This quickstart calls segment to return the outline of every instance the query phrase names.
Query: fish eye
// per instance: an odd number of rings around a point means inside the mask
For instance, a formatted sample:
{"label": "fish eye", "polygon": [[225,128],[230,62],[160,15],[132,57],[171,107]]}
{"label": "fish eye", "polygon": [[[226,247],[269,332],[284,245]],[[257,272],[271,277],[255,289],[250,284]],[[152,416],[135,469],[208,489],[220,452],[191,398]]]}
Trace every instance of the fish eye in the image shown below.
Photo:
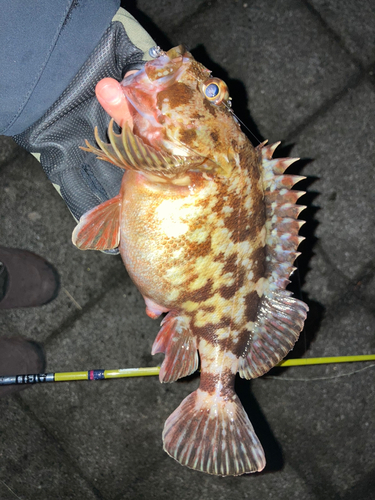
{"label": "fish eye", "polygon": [[215,83],[210,83],[205,89],[205,94],[208,99],[212,99],[216,98],[219,93],[220,90],[218,85]]}
{"label": "fish eye", "polygon": [[224,101],[228,101],[229,97],[229,92],[227,86],[224,81],[217,78],[211,78],[207,80],[202,84],[202,92],[205,97],[214,104],[219,105]]}

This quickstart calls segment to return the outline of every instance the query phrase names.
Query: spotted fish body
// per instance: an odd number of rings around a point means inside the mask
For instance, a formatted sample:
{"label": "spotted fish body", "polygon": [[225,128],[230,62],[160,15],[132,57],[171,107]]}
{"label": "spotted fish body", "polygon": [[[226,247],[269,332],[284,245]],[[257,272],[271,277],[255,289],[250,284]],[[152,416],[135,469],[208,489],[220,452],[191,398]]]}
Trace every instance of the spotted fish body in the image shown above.
{"label": "spotted fish body", "polygon": [[166,353],[160,373],[161,382],[171,382],[197,371],[199,355],[201,364],[200,388],[188,396],[168,419],[163,432],[164,450],[183,465],[212,474],[237,475],[262,470],[265,464],[263,449],[234,390],[234,380],[237,372],[246,379],[262,375],[281,360],[293,346],[303,326],[308,307],[285,290],[300,240],[297,233],[302,222],[296,219],[303,207],[294,204],[302,193],[289,190],[300,178],[282,175],[293,159],[271,159],[276,145],[269,147],[263,144],[254,149],[231,114],[225,84],[210,78],[210,73],[180,46],[145,64],[145,68],[123,82],[124,92],[133,115],[133,131],[126,125],[119,136],[109,129],[110,144],[105,144],[97,137],[100,150],[88,145],[88,150],[126,170],[119,196],[85,214],[73,234],[73,241],[80,248],[104,249],[119,246],[126,268],[145,299],[147,314],[155,318],[166,312],[151,353]]}

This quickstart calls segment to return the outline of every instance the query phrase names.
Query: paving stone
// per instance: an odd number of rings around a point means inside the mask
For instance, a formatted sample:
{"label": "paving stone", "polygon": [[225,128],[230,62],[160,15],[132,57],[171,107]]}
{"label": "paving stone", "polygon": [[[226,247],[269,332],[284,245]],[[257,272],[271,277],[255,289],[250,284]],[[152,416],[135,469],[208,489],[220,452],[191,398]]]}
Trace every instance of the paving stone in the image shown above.
{"label": "paving stone", "polygon": [[277,498],[281,500],[293,499],[298,500],[311,500],[316,498],[291,466],[286,466],[283,472],[277,472],[273,474],[257,474],[240,477],[229,477],[219,478],[205,475],[185,469],[181,470],[181,466],[175,462],[170,463],[165,462],[163,467],[151,471],[149,475],[141,477],[133,484],[121,493],[116,499],[149,498],[157,500],[165,498],[178,498],[182,500],[188,500],[194,497],[204,500],[234,500],[241,498],[250,500],[254,498],[267,498],[270,491],[277,491]]}
{"label": "paving stone", "polygon": [[227,81],[233,98],[234,109],[245,122],[251,123],[249,116],[244,110],[249,107],[251,115],[262,135],[272,141],[282,139],[342,88],[357,70],[344,51],[330,36],[302,2],[296,0],[270,1],[259,2],[214,2],[211,7],[171,33],[166,25],[165,30],[174,44],[184,43],[192,49],[198,47],[193,53],[217,76]]}
{"label": "paving stone", "polygon": [[375,278],[374,274],[371,278],[369,275],[369,279],[365,281],[365,283],[360,282],[356,284],[359,289],[359,292],[362,299],[365,303],[367,303],[369,308],[374,312],[375,312]]}
{"label": "paving stone", "polygon": [[338,356],[366,354],[375,353],[374,319],[374,314],[370,311],[358,300],[354,297],[350,297],[350,290],[347,295],[337,301],[337,303],[328,307],[316,332],[314,338],[310,339],[307,357],[326,356]]}
{"label": "paving stone", "polygon": [[[312,498],[297,475],[291,469],[287,479],[283,477],[259,476],[249,485],[250,478],[226,478],[222,480],[183,468],[162,451],[161,434],[165,420],[187,395],[197,388],[198,379],[161,386],[156,376],[142,379],[129,379],[91,383],[80,382],[39,386],[30,391],[23,392],[22,397],[34,412],[43,407],[43,417],[46,427],[51,430],[87,477],[91,478],[102,494],[109,498],[143,498],[149,490],[150,498],[176,497],[187,498],[198,495],[201,499],[212,498],[212,490],[221,499],[235,499],[239,493],[244,498],[251,498],[254,493],[261,495],[281,481],[285,490],[281,498]],[[97,367],[115,368],[154,365],[162,360],[161,354],[154,359],[150,355],[151,346],[159,326],[145,315],[143,299],[139,294],[123,297],[119,288],[108,292],[100,304],[75,323],[73,327],[49,343],[46,348],[51,369],[58,371],[84,370]]]}
{"label": "paving stone", "polygon": [[373,63],[375,60],[375,40],[374,36],[375,26],[375,12],[372,0],[361,1],[360,6],[354,2],[347,0],[338,2],[334,0],[310,0],[310,2],[319,13],[327,24],[337,33],[345,46],[356,58],[366,65]]}
{"label": "paving stone", "polygon": [[46,177],[39,164],[31,155],[23,153],[8,165],[4,165],[0,171],[0,213],[1,245],[8,247],[20,248],[32,251],[49,261],[55,268],[60,277],[61,285],[58,297],[48,305],[36,308],[6,310],[2,311],[2,320],[1,333],[8,335],[24,335],[39,341],[43,340],[52,332],[58,329],[60,325],[70,317],[80,313],[83,307],[91,300],[99,297],[112,278],[129,280],[120,257],[89,251],[83,252],[75,248],[71,242],[71,234],[76,224],[65,204]]}
{"label": "paving stone", "polygon": [[[238,381],[238,391],[266,451],[268,467],[260,474],[234,478],[217,478],[183,468],[162,450],[161,433],[166,418],[199,383],[196,377],[169,385],[161,385],[156,377],[107,381],[41,385],[1,402],[0,498],[106,499],[110,500],[174,498],[212,500],[258,499],[335,500],[372,499],[375,485],[374,426],[374,367],[363,364],[318,366],[272,370],[269,380]],[[312,250],[304,248],[307,258],[301,261],[303,291],[307,294],[311,311],[305,332],[292,356],[342,355],[375,352],[373,329],[374,319],[373,186],[374,130],[374,88],[369,80],[355,83],[359,70],[353,56],[366,64],[374,61],[369,31],[373,23],[365,7],[354,13],[352,4],[312,1],[322,20],[304,0],[181,2],[156,4],[150,0],[139,0],[136,7],[145,12],[144,20],[158,25],[162,40],[172,44],[186,43],[200,60],[229,83],[237,114],[271,141],[287,137],[295,143],[291,154],[315,160],[300,168],[302,174],[319,177],[310,187],[321,194],[313,202],[320,207],[315,216],[318,227],[310,217],[309,243],[319,238]],[[48,259],[57,268],[63,284],[58,298],[47,306],[26,310],[1,311],[0,334],[23,335],[44,342],[49,370],[63,371],[157,365],[164,357],[149,355],[159,324],[145,316],[143,299],[131,283],[120,259],[93,252],[79,252],[69,243],[74,221],[38,165],[30,156],[17,150],[13,157],[11,139],[4,139],[11,149],[0,169],[0,220],[1,244],[30,249]],[[332,106],[333,96],[339,101]]]}
{"label": "paving stone", "polygon": [[297,137],[293,154],[302,157],[309,157],[314,160],[304,170],[305,175],[312,175],[318,177],[318,181],[314,183],[314,190],[320,193],[314,202],[320,209],[316,215],[318,225],[315,235],[320,241],[325,253],[343,275],[350,279],[359,278],[365,273],[367,265],[373,258],[375,240],[373,208],[375,204],[374,156],[375,146],[373,139],[375,131],[375,116],[367,111],[375,106],[375,89],[365,81],[360,86],[347,93],[328,113],[323,115],[310,127]]}
{"label": "paving stone", "polygon": [[[80,474],[53,437],[46,434],[45,429],[33,418],[27,414],[14,397],[0,398],[0,441],[1,445],[0,458],[0,499],[5,500],[12,499],[32,500],[37,499],[44,500],[93,499],[98,499],[92,488]],[[42,412],[38,411],[39,417],[43,418]]]}
{"label": "paving stone", "polygon": [[12,160],[16,154],[17,155],[20,151],[22,151],[20,147],[14,142],[12,138],[0,135],[0,166]]}
{"label": "paving stone", "polygon": [[[161,446],[162,419],[168,417],[168,406],[164,411],[163,402],[164,387],[160,385],[156,377],[142,379],[129,379],[109,382],[58,384],[34,388],[33,394],[24,392],[24,398],[35,411],[42,405],[44,409],[44,417],[47,427],[55,430],[57,436],[64,442],[64,446],[90,477],[97,480],[98,487],[112,498],[118,493],[119,484],[125,480],[129,482],[135,479],[138,469],[148,470],[163,453]],[[150,354],[152,343],[158,329],[158,324],[146,316],[143,299],[138,292],[130,294],[119,286],[109,292],[97,306],[88,312],[69,329],[46,345],[48,369],[55,371],[79,371],[94,368],[126,368],[157,364]]]}
{"label": "paving stone", "polygon": [[309,300],[314,300],[322,304],[326,307],[339,296],[340,296],[349,285],[349,280],[342,273],[338,272],[335,266],[335,261],[331,262],[327,255],[322,250],[318,244],[313,247],[313,255],[309,261],[309,269],[307,273],[303,287],[303,291],[308,294]]}
{"label": "paving stone", "polygon": [[373,416],[375,409],[375,396],[373,383],[374,371],[373,367],[352,375],[325,380],[307,381],[312,378],[331,377],[358,370],[363,364],[341,367],[336,370],[332,366],[327,368],[317,367],[289,368],[286,375],[275,380],[260,380],[253,383],[254,394],[282,450],[285,463],[295,470],[315,494],[317,498],[339,498],[366,475],[375,470],[375,457],[372,451],[375,426]]}
{"label": "paving stone", "polygon": [[[208,3],[203,0],[196,0],[193,2],[186,2],[182,0],[167,0],[162,2],[156,3],[151,0],[139,0],[137,3],[137,8],[151,19],[161,29],[165,29],[169,31],[183,22],[183,20],[191,16],[199,9]],[[132,14],[137,17],[137,11]]]}

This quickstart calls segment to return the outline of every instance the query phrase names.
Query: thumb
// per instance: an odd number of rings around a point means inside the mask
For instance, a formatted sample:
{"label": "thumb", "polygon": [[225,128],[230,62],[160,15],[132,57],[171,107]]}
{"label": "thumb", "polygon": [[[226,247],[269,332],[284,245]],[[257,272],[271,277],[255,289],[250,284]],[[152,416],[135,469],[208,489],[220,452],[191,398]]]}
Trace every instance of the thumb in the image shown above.
{"label": "thumb", "polygon": [[[127,121],[132,128],[132,116],[131,116],[126,98],[118,81],[112,78],[105,78],[97,83],[95,91],[97,99],[104,109],[115,121],[121,128]],[[127,75],[131,73],[132,72],[128,72]]]}

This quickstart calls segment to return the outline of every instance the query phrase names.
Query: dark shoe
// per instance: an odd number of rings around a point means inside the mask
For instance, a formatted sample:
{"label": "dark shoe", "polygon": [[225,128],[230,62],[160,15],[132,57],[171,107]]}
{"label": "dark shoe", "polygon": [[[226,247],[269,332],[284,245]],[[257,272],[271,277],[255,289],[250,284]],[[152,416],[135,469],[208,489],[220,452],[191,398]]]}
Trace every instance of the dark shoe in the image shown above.
{"label": "dark shoe", "polygon": [[57,295],[59,287],[59,281],[57,272],[52,265],[34,253],[24,250],[0,247],[0,309],[6,309],[24,307],[33,307],[42,305],[47,303],[54,299]]}
{"label": "dark shoe", "polygon": [[[11,375],[32,374],[43,373],[45,369],[45,358],[41,347],[35,342],[27,340],[23,338],[0,338],[0,376],[5,375]],[[32,386],[27,385],[14,385],[0,386],[0,398],[14,393]]]}

